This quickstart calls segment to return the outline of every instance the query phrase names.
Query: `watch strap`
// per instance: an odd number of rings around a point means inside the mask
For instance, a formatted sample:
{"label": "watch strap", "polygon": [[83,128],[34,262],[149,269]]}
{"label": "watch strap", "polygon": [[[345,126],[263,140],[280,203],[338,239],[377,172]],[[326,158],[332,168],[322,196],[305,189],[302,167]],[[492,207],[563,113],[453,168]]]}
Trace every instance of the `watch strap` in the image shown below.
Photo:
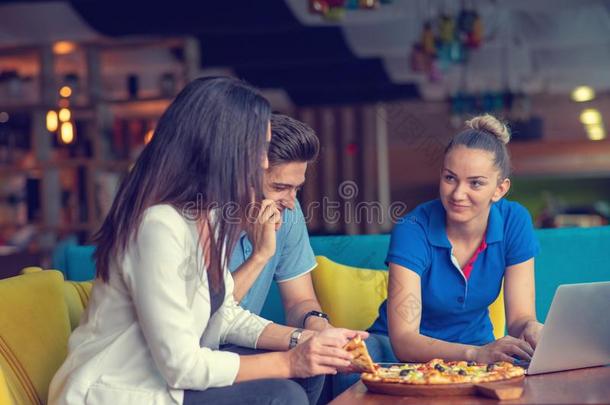
{"label": "watch strap", "polygon": [[312,316],[320,318],[325,319],[329,322],[329,318],[327,314],[319,311],[318,311],[313,310],[306,313],[303,318],[302,324],[302,328],[305,328],[305,324],[308,318]]}

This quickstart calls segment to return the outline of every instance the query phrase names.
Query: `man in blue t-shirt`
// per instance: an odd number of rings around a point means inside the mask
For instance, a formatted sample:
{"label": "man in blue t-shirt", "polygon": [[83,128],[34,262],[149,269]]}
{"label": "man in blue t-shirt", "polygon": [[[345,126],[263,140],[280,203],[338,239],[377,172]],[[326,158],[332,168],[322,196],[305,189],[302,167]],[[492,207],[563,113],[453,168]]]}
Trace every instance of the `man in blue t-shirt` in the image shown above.
{"label": "man in blue t-shirt", "polygon": [[319,149],[319,141],[311,128],[300,122],[284,115],[272,114],[271,127],[272,136],[268,151],[269,167],[265,172],[263,186],[264,198],[256,219],[251,225],[249,230],[241,235],[234,249],[229,265],[235,283],[234,294],[236,300],[243,307],[256,314],[260,314],[274,279],[278,284],[286,316],[286,324],[297,327],[297,336],[300,329],[321,330],[330,326],[327,317],[322,311],[314,291],[310,272],[316,267],[316,261],[310,244],[304,216],[295,194],[304,184],[307,165],[316,159]]}

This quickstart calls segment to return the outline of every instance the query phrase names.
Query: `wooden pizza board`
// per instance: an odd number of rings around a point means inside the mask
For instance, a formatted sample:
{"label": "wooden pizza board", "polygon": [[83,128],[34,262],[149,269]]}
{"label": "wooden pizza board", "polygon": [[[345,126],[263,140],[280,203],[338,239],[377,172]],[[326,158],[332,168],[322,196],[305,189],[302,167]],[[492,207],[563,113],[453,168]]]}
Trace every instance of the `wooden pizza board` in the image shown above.
{"label": "wooden pizza board", "polygon": [[465,396],[480,395],[502,400],[519,398],[523,394],[524,376],[520,376],[512,379],[495,382],[474,384],[454,384],[418,385],[410,384],[390,383],[362,380],[369,390],[376,393],[386,394],[400,396],[423,396],[427,397],[448,396]]}

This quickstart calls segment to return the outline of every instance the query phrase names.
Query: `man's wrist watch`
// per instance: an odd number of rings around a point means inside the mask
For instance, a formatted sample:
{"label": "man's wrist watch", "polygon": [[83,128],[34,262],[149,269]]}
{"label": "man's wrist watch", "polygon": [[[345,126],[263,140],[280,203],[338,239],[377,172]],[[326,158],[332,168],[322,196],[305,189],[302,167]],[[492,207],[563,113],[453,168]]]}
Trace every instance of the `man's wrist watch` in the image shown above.
{"label": "man's wrist watch", "polygon": [[289,349],[291,349],[295,347],[298,343],[300,338],[304,331],[304,330],[300,328],[296,328],[291,334],[289,344]]}
{"label": "man's wrist watch", "polygon": [[329,318],[328,315],[322,312],[313,310],[306,313],[303,318],[302,324],[302,328],[305,328],[305,325],[308,318],[313,316],[314,317],[325,319],[329,322]]}

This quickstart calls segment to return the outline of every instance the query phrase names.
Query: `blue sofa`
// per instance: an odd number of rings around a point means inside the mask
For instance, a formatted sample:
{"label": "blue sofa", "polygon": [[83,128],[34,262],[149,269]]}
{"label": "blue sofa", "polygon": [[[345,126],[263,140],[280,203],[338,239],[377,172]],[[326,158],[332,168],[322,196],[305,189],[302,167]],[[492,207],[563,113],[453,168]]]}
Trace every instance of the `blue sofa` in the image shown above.
{"label": "blue sofa", "polygon": [[[540,241],[541,251],[536,260],[536,306],[538,319],[544,322],[556,289],[561,284],[601,281],[610,281],[610,226],[591,228],[569,228],[536,230],[536,235]],[[357,236],[315,236],[310,238],[311,244],[316,255],[325,256],[334,261],[346,265],[383,271],[387,270],[384,261],[389,241],[389,235],[359,235]],[[95,272],[95,268],[91,256],[94,249],[90,246],[67,246],[62,269],[67,280],[83,281],[93,279]],[[284,322],[284,313],[278,289],[274,282],[262,312],[262,316],[279,323]]]}

